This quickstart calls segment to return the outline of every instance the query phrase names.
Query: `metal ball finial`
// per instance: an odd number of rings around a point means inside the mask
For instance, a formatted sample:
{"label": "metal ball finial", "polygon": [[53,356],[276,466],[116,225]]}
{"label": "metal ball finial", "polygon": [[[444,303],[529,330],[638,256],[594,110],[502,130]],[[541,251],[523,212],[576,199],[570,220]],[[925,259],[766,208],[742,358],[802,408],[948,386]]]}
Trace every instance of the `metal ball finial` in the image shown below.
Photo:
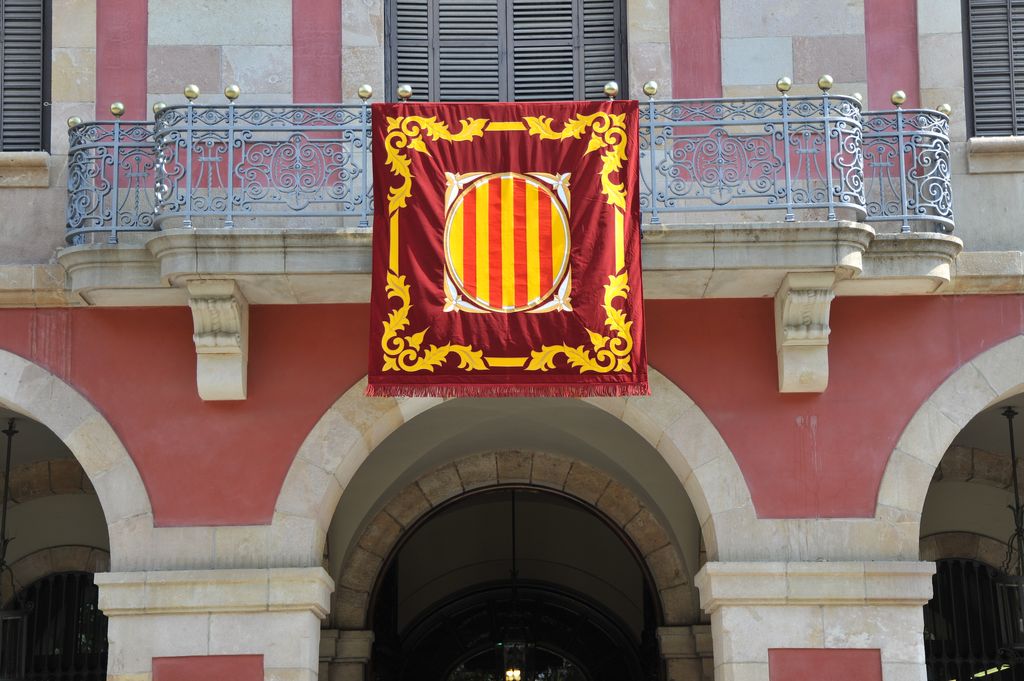
{"label": "metal ball finial", "polygon": [[359,86],[357,93],[360,99],[364,101],[364,102],[371,98],[373,94],[373,89],[371,85],[368,84],[364,84]]}
{"label": "metal ball finial", "polygon": [[834,85],[834,79],[831,75],[825,74],[817,80],[817,85],[822,92],[828,92]]}
{"label": "metal ball finial", "polygon": [[82,119],[77,116],[72,116],[67,119],[67,125],[69,129],[76,127],[82,123]]}
{"label": "metal ball finial", "polygon": [[604,94],[610,99],[614,99],[614,98],[619,92],[619,87],[617,81],[609,81],[604,85],[603,90]]}
{"label": "metal ball finial", "polygon": [[897,90],[893,92],[890,98],[891,103],[896,106],[900,106],[906,102],[907,98],[906,93],[902,90]]}
{"label": "metal ball finial", "polygon": [[198,86],[194,84],[188,84],[184,89],[184,95],[190,102],[193,101],[199,97],[201,93]]}
{"label": "metal ball finial", "polygon": [[163,101],[159,101],[153,104],[152,109],[154,116],[159,116],[167,107],[166,103],[162,102]]}
{"label": "metal ball finial", "polygon": [[657,94],[658,88],[658,82],[654,80],[650,80],[643,84],[643,92],[649,97],[653,97]]}
{"label": "metal ball finial", "polygon": [[413,90],[411,85],[407,84],[400,84],[396,89],[396,93],[399,99],[403,101],[407,101],[411,98],[413,94]]}
{"label": "metal ball finial", "polygon": [[792,79],[786,75],[785,77],[779,78],[776,83],[776,88],[779,92],[784,94],[790,91],[792,84]]}
{"label": "metal ball finial", "polygon": [[940,113],[945,114],[948,118],[952,113],[952,106],[948,103],[942,103],[935,109]]}
{"label": "metal ball finial", "polygon": [[224,95],[228,100],[232,102],[240,97],[241,91],[240,87],[236,84],[231,84],[224,89]]}
{"label": "metal ball finial", "polygon": [[125,110],[125,105],[119,101],[114,101],[110,106],[110,110],[111,114],[116,118],[120,118],[124,114]]}
{"label": "metal ball finial", "polygon": [[862,93],[858,92],[854,92],[851,96],[860,103],[863,104],[863,97]]}

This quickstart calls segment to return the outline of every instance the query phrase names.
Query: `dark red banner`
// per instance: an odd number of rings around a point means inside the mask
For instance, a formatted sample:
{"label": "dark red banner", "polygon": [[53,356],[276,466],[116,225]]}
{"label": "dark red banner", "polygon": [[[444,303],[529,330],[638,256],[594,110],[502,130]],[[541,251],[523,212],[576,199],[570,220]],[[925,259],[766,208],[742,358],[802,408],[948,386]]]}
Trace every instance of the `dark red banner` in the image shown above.
{"label": "dark red banner", "polygon": [[637,102],[628,101],[511,104],[373,104],[373,168],[375,208],[368,395],[513,396],[648,395],[644,338],[639,233]]}

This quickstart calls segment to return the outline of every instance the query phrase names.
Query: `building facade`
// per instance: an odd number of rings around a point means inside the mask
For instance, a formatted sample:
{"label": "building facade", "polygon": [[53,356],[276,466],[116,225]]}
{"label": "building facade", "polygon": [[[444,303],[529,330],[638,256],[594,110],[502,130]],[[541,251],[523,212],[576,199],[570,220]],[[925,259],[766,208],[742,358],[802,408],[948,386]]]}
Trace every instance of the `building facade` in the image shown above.
{"label": "building facade", "polygon": [[[1020,565],[1012,542],[1017,475],[1008,406],[1024,412],[1024,123],[1019,0],[287,0],[0,0],[0,414],[10,452],[0,584],[0,678],[133,681],[486,679],[590,681],[636,679],[743,681],[832,677],[896,681],[1018,677]],[[371,203],[367,102],[396,98],[478,101],[628,97],[640,100],[644,284],[651,395],[643,398],[366,398]]]}

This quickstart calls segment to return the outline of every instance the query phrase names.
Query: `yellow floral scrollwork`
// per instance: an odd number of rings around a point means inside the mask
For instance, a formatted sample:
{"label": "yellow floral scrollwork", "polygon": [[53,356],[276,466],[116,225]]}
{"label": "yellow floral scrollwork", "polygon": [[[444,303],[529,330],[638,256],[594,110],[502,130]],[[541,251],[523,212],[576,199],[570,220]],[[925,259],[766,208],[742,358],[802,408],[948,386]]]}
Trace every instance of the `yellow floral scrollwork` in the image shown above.
{"label": "yellow floral scrollwork", "polygon": [[555,367],[555,357],[564,354],[570,366],[578,368],[582,372],[608,373],[615,371],[631,372],[630,356],[634,347],[631,332],[633,321],[628,321],[624,312],[612,305],[616,298],[626,299],[629,291],[628,274],[624,271],[617,275],[609,276],[609,283],[604,286],[605,291],[603,308],[607,316],[605,323],[614,333],[616,337],[610,338],[587,328],[593,351],[587,349],[582,345],[574,347],[565,345],[542,346],[540,351],[532,351],[530,360],[526,367],[528,371],[546,371]]}
{"label": "yellow floral scrollwork", "polygon": [[387,118],[387,134],[385,139],[386,155],[386,163],[396,175],[402,179],[402,183],[389,189],[388,212],[393,216],[400,208],[404,208],[412,190],[412,177],[409,158],[404,150],[409,149],[429,155],[423,136],[427,137],[433,141],[442,140],[450,142],[468,141],[476,137],[482,137],[488,120],[472,118],[460,120],[461,128],[458,132],[452,133],[446,124],[438,121],[435,117],[409,116],[405,117]]}
{"label": "yellow floral scrollwork", "polygon": [[603,148],[601,176],[602,190],[607,198],[607,203],[624,212],[626,211],[626,200],[624,183],[614,181],[612,175],[621,170],[626,157],[627,136],[625,118],[625,114],[609,114],[604,111],[587,115],[578,115],[574,118],[567,120],[561,131],[554,131],[551,117],[524,117],[529,133],[538,136],[542,139],[559,140],[571,138],[580,139],[590,128],[591,134],[586,154]]}
{"label": "yellow floral scrollwork", "polygon": [[[381,344],[384,354],[383,371],[432,371],[445,362],[451,353],[460,357],[459,369],[467,370],[487,370],[482,352],[467,345],[431,345],[426,348],[422,347],[427,328],[410,335],[400,335],[409,325],[408,315],[412,307],[410,300],[410,288],[404,276],[398,274],[396,257],[388,273],[386,291],[389,298],[398,298],[400,306],[391,311],[385,323]],[[388,207],[391,230],[392,249],[397,249],[397,225],[399,209],[404,208],[412,192],[411,164],[407,149],[429,155],[423,136],[433,141],[442,140],[450,142],[466,141],[483,135],[488,119],[469,119],[460,121],[461,129],[453,134],[446,124],[433,117],[407,116],[387,119],[387,133],[385,138],[386,164],[401,181],[399,185],[389,188]]]}
{"label": "yellow floral scrollwork", "polygon": [[441,346],[431,345],[423,350],[422,345],[427,329],[408,335],[400,335],[409,325],[408,313],[412,306],[410,302],[410,289],[404,277],[390,272],[386,275],[388,283],[386,289],[388,298],[398,298],[401,304],[397,309],[391,311],[385,323],[381,344],[384,354],[383,371],[432,371],[445,362],[449,354],[455,354],[460,358],[459,368],[467,370],[483,370],[487,368],[481,350],[473,350],[471,346],[447,344]]}

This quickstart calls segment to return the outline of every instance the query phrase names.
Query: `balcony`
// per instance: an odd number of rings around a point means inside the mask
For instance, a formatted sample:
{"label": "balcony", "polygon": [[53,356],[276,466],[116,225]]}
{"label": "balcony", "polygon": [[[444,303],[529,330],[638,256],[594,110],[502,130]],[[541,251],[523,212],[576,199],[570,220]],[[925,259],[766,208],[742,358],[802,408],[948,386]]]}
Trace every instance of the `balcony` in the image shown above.
{"label": "balcony", "polygon": [[[640,179],[647,295],[656,297],[773,295],[789,271],[832,271],[849,293],[927,293],[949,280],[949,267],[962,245],[953,236],[947,114],[930,110],[863,111],[856,98],[830,94],[828,86],[815,96],[789,96],[784,78],[777,98],[672,100],[650,98],[640,103]],[[146,305],[184,302],[183,282],[201,275],[238,279],[252,302],[316,302],[365,299],[373,205],[369,105],[243,105],[231,100],[225,105],[188,104],[161,109],[153,122],[116,120],[76,124],[69,132],[67,247],[59,254],[74,290],[95,305],[139,302],[137,294],[146,290]]]}

